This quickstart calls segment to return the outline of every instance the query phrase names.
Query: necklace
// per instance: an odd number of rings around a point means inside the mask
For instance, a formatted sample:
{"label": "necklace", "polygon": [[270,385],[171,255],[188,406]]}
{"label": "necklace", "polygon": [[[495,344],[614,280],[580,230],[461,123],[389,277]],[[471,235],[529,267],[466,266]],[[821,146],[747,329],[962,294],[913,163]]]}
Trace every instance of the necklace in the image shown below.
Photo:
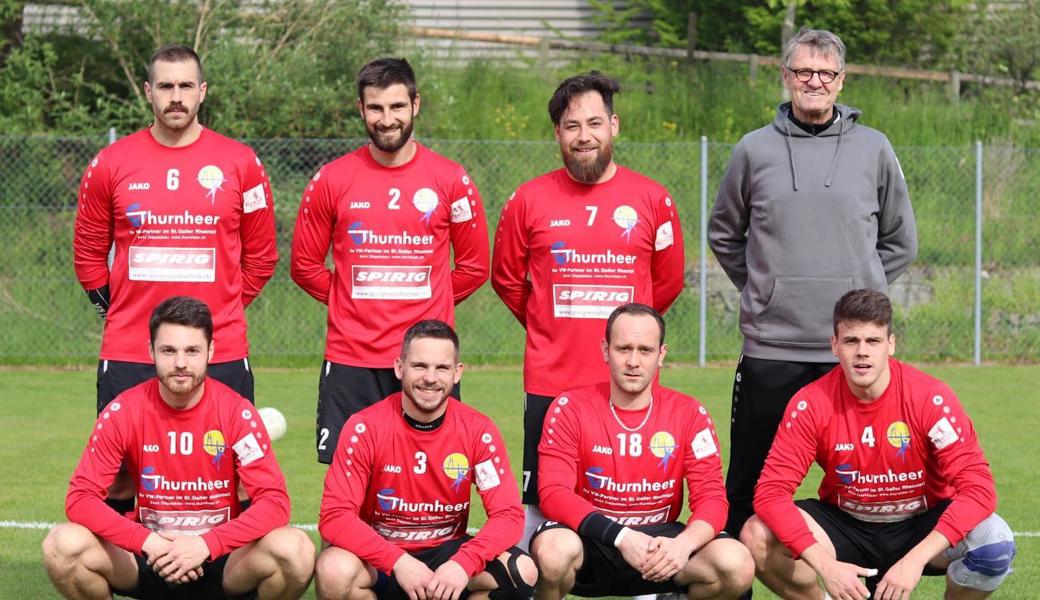
{"label": "necklace", "polygon": [[619,417],[616,411],[614,403],[608,400],[611,412],[618,424],[624,429],[629,432],[635,432],[641,429],[648,421],[652,412],[653,404],[653,397],[652,395],[648,406],[646,414],[640,424],[633,428],[626,425]]}

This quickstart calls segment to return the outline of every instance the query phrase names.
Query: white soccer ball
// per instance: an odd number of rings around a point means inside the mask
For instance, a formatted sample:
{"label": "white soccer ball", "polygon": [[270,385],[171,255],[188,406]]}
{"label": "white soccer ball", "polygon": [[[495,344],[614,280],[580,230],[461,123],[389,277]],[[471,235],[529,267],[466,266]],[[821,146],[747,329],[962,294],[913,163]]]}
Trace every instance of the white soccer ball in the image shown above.
{"label": "white soccer ball", "polygon": [[287,430],[287,423],[285,417],[278,409],[271,407],[263,407],[258,410],[265,427],[271,440],[275,441],[283,437]]}

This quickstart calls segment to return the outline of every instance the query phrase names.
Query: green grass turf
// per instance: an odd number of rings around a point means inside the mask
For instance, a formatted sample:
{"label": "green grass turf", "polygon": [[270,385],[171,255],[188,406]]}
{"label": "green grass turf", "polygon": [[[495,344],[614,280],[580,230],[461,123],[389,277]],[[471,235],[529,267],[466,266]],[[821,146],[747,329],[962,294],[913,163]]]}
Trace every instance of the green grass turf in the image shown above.
{"label": "green grass turf", "polygon": [[[57,522],[63,518],[63,501],[68,481],[94,419],[95,377],[93,370],[67,371],[41,369],[0,371],[0,397],[3,403],[3,418],[0,427],[0,520]],[[1036,440],[1040,419],[1040,366],[987,366],[979,368],[942,365],[926,369],[950,383],[973,418],[997,479],[1001,513],[1017,532],[1040,532],[1040,517],[1031,498],[1035,491]],[[289,426],[287,435],[275,445],[278,457],[287,478],[293,504],[292,523],[316,523],[324,470],[316,463],[313,448],[317,368],[303,370],[260,370],[256,376],[258,406],[275,406],[285,413]],[[463,381],[463,398],[494,418],[506,439],[517,471],[522,431],[521,370],[514,368],[488,368],[466,371]],[[43,598],[56,597],[40,564],[39,545],[45,530],[21,530],[0,527],[0,598]],[[725,459],[732,366],[700,368],[671,366],[662,373],[662,383],[698,397],[716,417]],[[1040,544],[1037,537],[1019,538],[1016,572],[993,597],[1000,598],[1040,598],[1040,571],[1036,554]],[[941,598],[942,578],[926,578],[913,596],[917,598]],[[481,509],[475,508],[470,525],[479,525],[485,519]],[[756,583],[756,600],[774,597]],[[816,481],[813,477],[799,495],[812,495]],[[313,589],[304,597],[313,598]]]}

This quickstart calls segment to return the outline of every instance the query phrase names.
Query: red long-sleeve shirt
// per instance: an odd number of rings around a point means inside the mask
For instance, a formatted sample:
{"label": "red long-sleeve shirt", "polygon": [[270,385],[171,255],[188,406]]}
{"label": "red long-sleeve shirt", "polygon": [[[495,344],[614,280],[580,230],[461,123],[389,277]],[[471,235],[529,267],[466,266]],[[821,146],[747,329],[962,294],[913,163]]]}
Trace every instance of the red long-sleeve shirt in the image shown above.
{"label": "red long-sleeve shirt", "polygon": [[[151,379],[120,394],[102,411],[72,477],[66,500],[66,517],[121,548],[139,554],[145,540],[152,531],[203,536],[213,559],[259,539],[275,528],[288,524],[290,505],[285,483],[261,418],[249,402],[218,381],[207,378],[202,399],[189,410],[173,410],[160,396],[158,379]],[[123,462],[137,481],[137,511],[133,520],[117,513],[104,502],[108,489]],[[247,510],[241,511],[236,490],[240,481],[253,502]]]}
{"label": "red long-sleeve shirt", "polygon": [[566,389],[594,384],[610,377],[599,351],[606,319],[614,308],[629,302],[642,302],[664,313],[683,290],[684,256],[682,232],[675,204],[663,185],[619,165],[616,174],[607,182],[591,185],[574,182],[562,168],[522,184],[503,208],[496,232],[491,281],[498,295],[526,329],[524,382],[525,392],[554,397]]}
{"label": "red long-sleeve shirt", "polygon": [[326,475],[319,524],[320,536],[334,545],[350,551],[379,570],[388,573],[403,554],[435,546],[466,534],[472,485],[476,486],[489,519],[474,538],[463,544],[453,558],[471,577],[482,571],[487,563],[520,540],[524,519],[518,489],[510,469],[505,445],[496,426],[488,417],[451,398],[442,425],[431,431],[418,431],[404,420],[400,392],[353,415],[343,427],[333,462]]}
{"label": "red long-sleeve shirt", "polygon": [[[152,362],[147,349],[149,315],[161,301],[175,295],[190,295],[205,301],[213,313],[215,350],[213,362],[237,360],[249,355],[244,308],[255,298],[273,274],[278,259],[271,188],[264,167],[250,148],[205,128],[193,144],[177,148],[162,146],[146,129],[123,138],[102,150],[85,170],[80,187],[73,243],[75,272],[84,289],[94,290],[108,283],[111,296],[100,353],[101,359],[147,363]],[[107,260],[112,242],[116,247],[110,270]]]}
{"label": "red long-sleeve shirt", "polygon": [[[476,291],[489,277],[489,254],[486,218],[478,190],[461,166],[416,143],[416,154],[407,164],[391,169],[374,161],[367,145],[322,167],[303,193],[292,242],[291,274],[294,281],[311,296],[329,306],[325,357],[331,361],[352,366],[379,368],[391,367],[406,329],[423,318],[454,323],[454,306]],[[325,261],[331,244],[334,269],[327,268]]]}
{"label": "red long-sleeve shirt", "polygon": [[938,501],[952,500],[935,527],[953,546],[996,509],[995,484],[971,422],[952,390],[944,383],[908,365],[890,359],[891,381],[885,392],[874,402],[864,403],[851,394],[840,366],[819,380],[803,388],[791,399],[756,487],[754,503],[755,512],[796,557],[816,541],[793,503],[793,495],[814,460],[825,471],[819,490],[820,500],[834,505],[858,519],[871,522],[897,522],[935,506]]}
{"label": "red long-sleeve shirt", "polygon": [[728,508],[722,476],[719,445],[714,425],[706,409],[693,398],[660,386],[653,387],[653,403],[645,409],[634,411],[611,409],[609,383],[566,391],[553,402],[545,419],[539,452],[538,477],[540,506],[547,518],[558,521],[575,530],[590,513],[599,512],[625,526],[641,526],[675,521],[681,512],[684,478],[689,491],[690,520],[701,520],[711,525],[716,533],[724,527]]}

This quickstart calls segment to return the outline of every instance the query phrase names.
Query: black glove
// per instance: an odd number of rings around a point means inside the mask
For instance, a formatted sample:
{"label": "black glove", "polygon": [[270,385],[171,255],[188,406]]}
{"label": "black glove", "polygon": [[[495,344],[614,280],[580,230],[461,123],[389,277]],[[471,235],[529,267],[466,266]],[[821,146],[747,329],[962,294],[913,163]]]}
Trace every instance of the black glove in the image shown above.
{"label": "black glove", "polygon": [[99,288],[86,291],[89,299],[98,314],[103,320],[106,316],[110,305],[110,293],[109,286],[106,284]]}

